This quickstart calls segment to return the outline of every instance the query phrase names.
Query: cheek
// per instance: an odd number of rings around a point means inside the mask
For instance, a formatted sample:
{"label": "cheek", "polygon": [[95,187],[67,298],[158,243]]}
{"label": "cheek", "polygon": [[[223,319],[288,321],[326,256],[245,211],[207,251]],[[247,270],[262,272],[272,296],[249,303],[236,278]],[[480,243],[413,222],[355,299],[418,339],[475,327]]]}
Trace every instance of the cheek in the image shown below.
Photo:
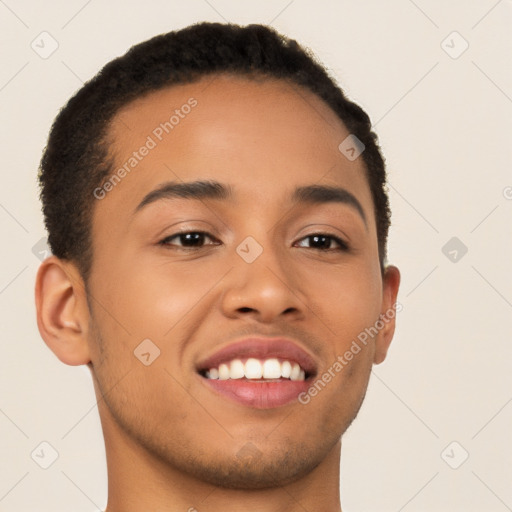
{"label": "cheek", "polygon": [[348,344],[367,328],[375,323],[379,316],[382,301],[381,294],[380,276],[367,266],[359,265],[355,268],[338,268],[327,273],[318,272],[314,275],[308,276],[304,283],[303,292],[306,296],[311,309],[328,329],[330,337],[334,340],[333,345],[337,351],[344,351],[344,347]]}
{"label": "cheek", "polygon": [[[226,271],[222,265],[189,264],[183,266],[163,264],[153,268],[149,266],[142,270],[129,284],[130,291],[137,296],[136,303],[128,306],[132,320],[134,331],[139,330],[141,335],[161,339],[164,345],[173,340],[174,346],[181,341],[185,342],[187,337],[204,322],[208,322],[206,306],[211,306],[211,297],[215,295],[217,285]],[[211,313],[211,307],[207,310]]]}
{"label": "cheek", "polygon": [[204,299],[209,290],[213,289],[229,268],[224,265],[203,265],[192,262],[185,264],[171,264],[163,258],[155,262],[155,258],[136,257],[131,262],[125,257],[116,260],[116,265],[102,272],[105,280],[97,279],[95,285],[96,294],[104,306],[106,323],[118,324],[113,326],[119,333],[120,324],[124,326],[134,340],[148,338],[162,339],[166,337]]}
{"label": "cheek", "polygon": [[359,409],[366,391],[374,356],[374,343],[368,329],[374,325],[379,316],[381,304],[380,279],[370,268],[361,266],[358,270],[342,271],[328,278],[318,273],[316,279],[309,282],[310,297],[315,299],[312,308],[322,321],[323,331],[327,333],[329,342],[325,344],[325,366],[320,369],[315,381],[321,380],[304,400],[311,398],[312,407],[326,415],[324,424],[336,428],[349,422],[353,413]]}

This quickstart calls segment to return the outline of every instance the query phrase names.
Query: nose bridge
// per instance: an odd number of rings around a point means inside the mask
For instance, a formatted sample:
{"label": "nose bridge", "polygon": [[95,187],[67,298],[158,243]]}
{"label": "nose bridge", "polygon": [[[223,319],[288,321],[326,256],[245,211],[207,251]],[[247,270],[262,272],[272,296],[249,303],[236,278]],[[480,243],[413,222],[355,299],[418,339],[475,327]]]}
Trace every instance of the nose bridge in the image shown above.
{"label": "nose bridge", "polygon": [[283,262],[285,255],[285,249],[279,226],[279,222],[275,223],[277,212],[265,207],[269,203],[259,194],[251,199],[246,197],[246,201],[251,201],[250,215],[245,219],[241,218],[238,225],[239,233],[244,233],[245,237],[238,244],[235,251],[238,258],[235,258],[235,265],[244,268],[249,274],[256,271],[263,273],[273,273],[279,275],[284,271]]}
{"label": "nose bridge", "polygon": [[259,230],[257,234],[248,236],[241,241],[236,248],[236,253],[240,261],[235,260],[235,265],[242,268],[248,279],[252,278],[253,275],[262,279],[277,280],[281,282],[288,280],[288,275],[286,257],[287,259],[286,248],[283,241],[276,240],[272,233]]}
{"label": "nose bridge", "polygon": [[272,238],[271,233],[266,233],[260,229],[257,234],[246,236],[236,247],[233,259],[234,271],[230,280],[229,288],[225,293],[223,306],[228,314],[243,311],[257,311],[261,316],[269,319],[286,311],[302,309],[295,287],[295,281],[292,268],[286,258],[286,248],[283,243]]}

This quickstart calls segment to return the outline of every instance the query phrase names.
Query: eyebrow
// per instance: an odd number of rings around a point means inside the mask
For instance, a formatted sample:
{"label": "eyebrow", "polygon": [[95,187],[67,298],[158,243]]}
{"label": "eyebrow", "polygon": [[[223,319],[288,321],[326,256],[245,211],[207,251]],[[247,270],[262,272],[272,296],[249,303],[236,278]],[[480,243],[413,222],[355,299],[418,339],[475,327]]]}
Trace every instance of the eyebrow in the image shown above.
{"label": "eyebrow", "polygon": [[331,202],[345,204],[355,209],[364,222],[364,223],[367,228],[367,220],[366,215],[362,206],[358,199],[349,191],[343,188],[331,186],[314,185],[310,185],[296,188],[292,196],[292,201],[294,202],[316,204],[333,203]]}
{"label": "eyebrow", "polygon": [[210,199],[225,200],[233,198],[233,192],[230,186],[224,185],[216,181],[202,180],[203,181],[183,182],[167,182],[161,185],[147,194],[138,205],[133,213],[136,213],[147,205],[163,199],[182,198],[199,200],[204,199]]}
{"label": "eyebrow", "polygon": [[[166,182],[150,192],[145,196],[135,209],[134,214],[146,206],[159,200],[166,199],[181,198],[199,200],[206,199],[227,200],[231,200],[234,196],[232,187],[216,181],[208,180],[201,180],[190,182]],[[318,185],[310,185],[296,188],[293,193],[291,199],[293,203],[307,203],[312,204],[337,203],[345,204],[355,209],[364,222],[367,227],[367,219],[363,207],[356,197],[346,189],[338,187]]]}

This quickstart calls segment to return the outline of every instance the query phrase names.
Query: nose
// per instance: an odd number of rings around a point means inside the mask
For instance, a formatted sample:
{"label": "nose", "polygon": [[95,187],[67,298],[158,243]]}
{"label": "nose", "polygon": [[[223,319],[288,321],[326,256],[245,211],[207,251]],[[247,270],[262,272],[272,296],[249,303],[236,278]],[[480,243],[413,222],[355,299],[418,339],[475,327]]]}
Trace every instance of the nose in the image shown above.
{"label": "nose", "polygon": [[284,317],[298,319],[304,317],[305,305],[305,299],[298,287],[298,277],[292,266],[286,259],[285,250],[277,251],[273,249],[270,244],[265,244],[262,254],[254,261],[249,263],[235,253],[233,262],[235,267],[228,275],[229,279],[224,280],[225,288],[221,299],[223,314],[230,318],[246,318],[251,317],[262,323],[271,323]]}

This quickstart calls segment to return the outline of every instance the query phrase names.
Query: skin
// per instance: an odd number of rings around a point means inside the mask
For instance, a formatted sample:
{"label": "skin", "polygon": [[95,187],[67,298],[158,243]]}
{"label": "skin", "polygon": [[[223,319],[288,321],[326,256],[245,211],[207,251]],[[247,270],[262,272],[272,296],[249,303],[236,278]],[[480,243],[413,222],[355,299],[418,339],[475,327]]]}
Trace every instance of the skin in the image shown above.
{"label": "skin", "polygon": [[[339,480],[341,437],[357,413],[364,398],[372,365],[384,361],[396,325],[392,319],[307,406],[295,402],[272,409],[256,409],[230,401],[207,388],[194,370],[200,359],[249,334],[290,337],[314,357],[320,375],[348,350],[355,338],[395,304],[400,280],[398,268],[388,265],[383,276],[379,264],[373,204],[361,157],[349,162],[337,148],[350,132],[317,96],[281,81],[254,81],[232,76],[220,76],[155,92],[124,107],[111,123],[110,137],[117,166],[121,166],[173,112],[193,96],[199,104],[103,199],[95,201],[92,226],[94,259],[87,291],[75,264],[52,256],[40,265],[36,287],[37,324],[43,338],[60,360],[69,365],[87,364],[91,368],[106,445],[108,472],[108,512],[167,511],[340,511]],[[216,180],[233,187],[233,199],[162,199],[133,212],[146,194],[166,181],[200,180]],[[295,187],[314,184],[343,187],[357,198],[366,214],[367,225],[354,207],[343,203],[291,204],[290,195]],[[186,250],[178,236],[166,248],[158,242],[181,230],[188,232],[206,231],[215,237]],[[253,263],[246,263],[235,250],[248,235],[254,238],[264,250]],[[160,356],[147,366],[134,356],[134,350],[147,337],[160,349]],[[326,250],[318,249],[308,235],[325,232],[348,242],[349,251],[341,251],[333,239]]]}

